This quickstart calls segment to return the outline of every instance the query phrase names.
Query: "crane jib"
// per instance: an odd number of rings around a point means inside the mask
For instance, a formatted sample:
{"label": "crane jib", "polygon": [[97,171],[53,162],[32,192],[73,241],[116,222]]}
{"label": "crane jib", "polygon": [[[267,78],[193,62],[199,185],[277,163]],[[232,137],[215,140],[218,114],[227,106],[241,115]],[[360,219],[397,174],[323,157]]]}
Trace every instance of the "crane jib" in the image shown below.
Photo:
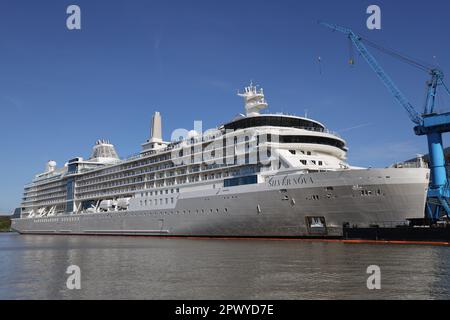
{"label": "crane jib", "polygon": [[436,68],[429,69],[422,64],[414,62],[412,59],[406,59],[411,63],[416,65],[429,72],[432,78],[427,84],[427,97],[423,115],[419,114],[408,100],[399,89],[362,42],[362,38],[358,36],[350,29],[333,24],[320,22],[322,25],[345,34],[349,37],[362,56],[393,96],[396,101],[407,111],[410,118],[417,126],[413,129],[418,136],[426,135],[427,137],[430,161],[429,165],[431,173],[431,176],[426,208],[426,214],[431,220],[436,221],[445,215],[450,218],[450,187],[447,175],[445,156],[442,139],[442,133],[450,132],[450,113],[435,113],[434,110],[438,85],[442,85],[449,95],[450,91],[443,81],[444,75],[442,71]]}

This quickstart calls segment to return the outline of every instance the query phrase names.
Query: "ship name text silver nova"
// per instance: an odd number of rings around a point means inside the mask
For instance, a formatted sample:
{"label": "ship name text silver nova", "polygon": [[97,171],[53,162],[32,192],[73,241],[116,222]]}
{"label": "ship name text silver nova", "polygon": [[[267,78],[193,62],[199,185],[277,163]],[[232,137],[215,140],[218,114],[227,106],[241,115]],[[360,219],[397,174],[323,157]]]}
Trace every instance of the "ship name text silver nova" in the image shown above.
{"label": "ship name text silver nova", "polygon": [[121,161],[112,144],[105,140],[98,140],[89,159],[75,158],[59,169],[54,161],[48,162],[45,172],[37,175],[25,188],[21,205],[12,224],[13,229],[23,234],[186,236],[225,237],[325,237],[342,235],[343,225],[380,226],[405,223],[409,219],[423,218],[429,177],[428,168],[395,168],[369,169],[350,166],[346,161],[347,143],[336,134],[329,131],[319,122],[305,117],[261,112],[268,106],[262,90],[250,84],[240,95],[244,100],[245,111],[231,121],[212,130],[177,131],[169,142],[163,141],[161,116],[158,112],[154,113],[150,138],[143,144],[140,154]]}

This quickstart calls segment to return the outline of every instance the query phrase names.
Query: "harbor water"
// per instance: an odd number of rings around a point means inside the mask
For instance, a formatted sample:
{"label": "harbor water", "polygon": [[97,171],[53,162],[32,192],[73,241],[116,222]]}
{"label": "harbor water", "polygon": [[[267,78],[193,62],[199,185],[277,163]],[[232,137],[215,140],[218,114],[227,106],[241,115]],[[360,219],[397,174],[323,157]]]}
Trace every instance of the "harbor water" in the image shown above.
{"label": "harbor water", "polygon": [[[23,236],[13,233],[0,234],[0,299],[450,299],[450,246],[364,244],[346,244],[338,242],[326,242],[258,240],[183,239],[124,237]],[[367,286],[367,268],[372,265],[379,266],[381,273],[381,290],[369,290]],[[80,290],[69,290],[67,286],[67,268],[73,265],[80,267]]]}

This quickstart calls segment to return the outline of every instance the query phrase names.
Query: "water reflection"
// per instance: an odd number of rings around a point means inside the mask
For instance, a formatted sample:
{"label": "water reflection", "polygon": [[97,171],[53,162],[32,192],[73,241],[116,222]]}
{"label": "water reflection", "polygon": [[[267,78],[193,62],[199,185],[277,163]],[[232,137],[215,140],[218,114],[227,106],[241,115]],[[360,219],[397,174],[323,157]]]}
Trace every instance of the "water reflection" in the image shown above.
{"label": "water reflection", "polygon": [[[416,246],[374,245],[287,241],[206,240],[102,237],[20,236],[16,234],[0,234],[0,299],[262,299],[449,299],[449,269],[450,247]],[[382,290],[369,291],[366,286],[366,268],[370,265],[379,265],[382,273]],[[67,267],[74,264],[81,267],[81,290],[70,290],[66,289]]]}

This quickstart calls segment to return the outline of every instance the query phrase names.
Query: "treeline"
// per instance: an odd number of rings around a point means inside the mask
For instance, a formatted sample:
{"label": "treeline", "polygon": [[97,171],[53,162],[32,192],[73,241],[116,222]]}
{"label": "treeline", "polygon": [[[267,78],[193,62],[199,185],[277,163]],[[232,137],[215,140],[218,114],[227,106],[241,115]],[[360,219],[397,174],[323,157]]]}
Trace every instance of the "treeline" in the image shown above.
{"label": "treeline", "polygon": [[11,218],[9,217],[0,217],[0,232],[5,232],[10,231],[11,223]]}

